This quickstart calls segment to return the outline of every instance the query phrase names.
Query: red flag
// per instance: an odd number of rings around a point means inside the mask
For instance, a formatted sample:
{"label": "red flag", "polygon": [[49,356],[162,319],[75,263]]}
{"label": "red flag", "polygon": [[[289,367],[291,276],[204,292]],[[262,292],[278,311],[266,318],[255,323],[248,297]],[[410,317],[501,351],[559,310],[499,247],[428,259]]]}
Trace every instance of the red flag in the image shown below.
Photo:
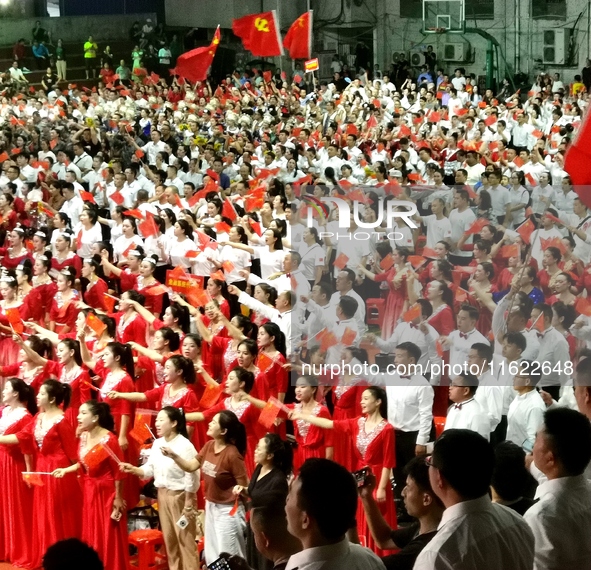
{"label": "red flag", "polygon": [[487,126],[491,126],[495,124],[497,122],[497,118],[495,115],[491,115],[484,120],[486,121],[484,121]]}
{"label": "red flag", "polygon": [[375,115],[372,114],[367,121],[366,126],[369,130],[369,128],[374,128],[378,126],[378,122],[375,116]]}
{"label": "red flag", "polygon": [[154,219],[154,215],[147,211],[147,216],[145,220],[141,221],[138,225],[138,228],[144,238],[158,235],[158,227]]}
{"label": "red flag", "polygon": [[341,338],[340,343],[346,346],[348,346],[352,345],[357,337],[357,333],[353,330],[347,327],[344,332]]}
{"label": "red flag", "polygon": [[222,209],[222,216],[226,217],[234,221],[236,220],[238,216],[232,204],[228,198],[227,197],[224,201]]}
{"label": "red flag", "polygon": [[344,269],[344,267],[346,267],[348,260],[349,262],[349,258],[346,254],[342,253],[338,255],[333,264],[336,268],[340,270]]}
{"label": "red flag", "polygon": [[82,230],[80,230],[77,235],[76,240],[76,247],[78,250],[81,249],[82,245]]}
{"label": "red flag", "polygon": [[203,81],[207,79],[207,73],[213,61],[221,37],[219,25],[210,45],[198,48],[185,53],[178,57],[175,70],[176,74],[185,78],[192,82]]}
{"label": "red flag", "polygon": [[437,253],[434,249],[426,247],[422,249],[422,256],[427,258],[431,258],[435,259],[439,257]]}
{"label": "red flag", "polygon": [[110,452],[106,449],[106,445],[102,443],[98,443],[87,452],[83,459],[83,462],[89,469],[97,467],[101,462],[110,457]]}
{"label": "red flag", "polygon": [[392,254],[387,254],[380,262],[380,268],[384,271],[388,271],[394,264]]}
{"label": "red flag", "polygon": [[312,11],[308,11],[297,19],[290,27],[283,41],[283,46],[288,50],[291,59],[311,59],[312,35]]}
{"label": "red flag", "polygon": [[92,330],[95,334],[97,338],[100,338],[107,327],[95,314],[89,313],[86,319],[86,326]]}
{"label": "red flag", "polygon": [[581,314],[591,317],[591,304],[589,300],[585,298],[579,297],[575,304],[575,309]]}
{"label": "red flag", "polygon": [[5,308],[5,314],[8,320],[14,331],[18,334],[22,334],[24,328],[20,313],[18,308]]}
{"label": "red flag", "polygon": [[229,233],[231,226],[224,222],[217,222],[214,227],[217,233]]}
{"label": "red flag", "polygon": [[408,323],[421,316],[421,305],[419,304],[415,304],[408,310],[403,314],[403,320]]}
{"label": "red flag", "polygon": [[525,243],[529,244],[531,235],[536,228],[530,218],[527,221],[517,228],[517,232]]}
{"label": "red flag", "polygon": [[222,386],[219,385],[207,384],[199,403],[200,409],[207,409],[215,405],[217,401],[223,390]]}
{"label": "red flag", "polygon": [[106,293],[104,293],[104,304],[105,304],[107,308],[109,313],[113,313],[114,312],[114,308],[117,301],[117,299],[110,295]]}
{"label": "red flag", "polygon": [[143,220],[144,216],[142,211],[138,209],[129,209],[131,210],[127,210],[124,214],[125,216],[132,217],[136,219]]}
{"label": "red flag", "polygon": [[571,145],[569,146],[565,156],[564,166],[564,170],[569,174],[576,191],[582,201],[586,206],[591,207],[591,191],[588,189],[591,184],[591,172],[589,168],[589,164],[591,160],[591,124],[590,113],[588,112],[583,123],[579,128],[578,133]]}
{"label": "red flag", "polygon": [[474,222],[466,232],[468,235],[479,233],[484,227],[490,223],[488,220],[484,219],[479,219]]}
{"label": "red flag", "polygon": [[419,267],[427,261],[424,257],[416,255],[410,255],[409,257],[408,255],[408,260],[415,269]]}
{"label": "red flag", "polygon": [[29,484],[35,486],[45,486],[41,477],[41,473],[37,472],[22,472],[22,476],[24,481]]}
{"label": "red flag", "polygon": [[519,248],[518,244],[514,244],[510,245],[502,246],[500,252],[501,257],[505,258],[516,257],[519,255]]}
{"label": "red flag", "polygon": [[261,57],[268,57],[284,55],[279,30],[279,25],[276,17],[276,13],[273,9],[272,11],[256,14],[247,15],[239,19],[234,19],[232,23],[232,30],[236,36],[241,38],[244,48],[250,51],[253,55]]}
{"label": "red flag", "polygon": [[235,268],[234,264],[231,261],[227,260],[222,263],[222,268],[224,271],[224,272],[228,273],[232,272]]}
{"label": "red flag", "polygon": [[558,249],[562,254],[566,254],[566,248],[559,237],[553,237],[547,239],[541,238],[541,248],[544,252],[548,247],[554,247]]}
{"label": "red flag", "polygon": [[280,401],[272,397],[266,404],[259,416],[258,421],[261,424],[268,430],[272,428],[277,417],[282,408],[282,405]]}
{"label": "red flag", "polygon": [[142,294],[149,296],[155,296],[165,294],[169,291],[167,287],[159,283],[157,284],[152,286],[144,289],[142,290]]}
{"label": "red flag", "polygon": [[116,191],[112,193],[109,197],[112,201],[119,205],[123,204],[124,200],[124,198],[120,191],[116,190]]}
{"label": "red flag", "polygon": [[94,204],[95,202],[94,196],[89,192],[85,191],[80,191],[80,196],[83,201],[85,201],[90,202]]}
{"label": "red flag", "polygon": [[248,221],[250,226],[259,237],[262,236],[262,230],[260,222],[254,221],[256,220],[249,219]]}

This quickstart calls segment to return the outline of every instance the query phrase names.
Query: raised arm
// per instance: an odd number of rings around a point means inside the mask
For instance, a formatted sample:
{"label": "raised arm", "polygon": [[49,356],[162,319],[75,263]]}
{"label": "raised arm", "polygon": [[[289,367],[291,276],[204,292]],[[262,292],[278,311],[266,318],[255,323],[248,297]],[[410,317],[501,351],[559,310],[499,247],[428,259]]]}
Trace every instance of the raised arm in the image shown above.
{"label": "raised arm", "polygon": [[[185,459],[181,457],[177,454],[171,449],[167,447],[161,447],[162,454],[173,459],[178,466],[185,471],[189,472],[193,472],[200,468],[201,463],[198,458],[189,459]],[[187,417],[188,420],[188,414]]]}
{"label": "raised arm", "polygon": [[93,371],[97,364],[97,362],[93,360],[91,355],[86,344],[85,339],[84,328],[78,333],[78,339],[80,346],[80,350],[82,361],[86,367]]}
{"label": "raised arm", "polygon": [[132,301],[128,304],[131,304],[139,315],[147,321],[151,326],[157,318],[152,312],[148,310],[142,305],[136,301]]}
{"label": "raised arm", "polygon": [[20,347],[30,359],[32,363],[38,366],[45,366],[49,360],[42,357],[35,351],[25,344],[21,336],[14,333],[12,338],[14,342],[20,346]]}
{"label": "raised arm", "polygon": [[288,415],[290,420],[302,420],[307,422],[318,427],[325,429],[334,429],[334,421],[329,419],[313,416],[308,414],[304,414],[300,412],[292,412]]}

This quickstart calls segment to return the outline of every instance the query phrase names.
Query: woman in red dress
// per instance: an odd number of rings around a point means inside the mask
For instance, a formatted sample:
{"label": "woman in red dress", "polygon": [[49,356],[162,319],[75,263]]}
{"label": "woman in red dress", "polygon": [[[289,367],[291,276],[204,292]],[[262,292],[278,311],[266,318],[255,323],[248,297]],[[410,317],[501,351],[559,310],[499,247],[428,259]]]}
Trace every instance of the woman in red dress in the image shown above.
{"label": "woman in red dress", "polygon": [[[379,504],[382,513],[389,526],[395,530],[397,524],[395,506],[390,480],[395,463],[395,439],[394,428],[387,420],[387,395],[381,387],[367,387],[363,393],[361,401],[362,417],[343,420],[332,420],[308,415],[293,411],[291,415],[292,419],[306,421],[320,428],[334,429],[336,437],[350,438],[354,441],[356,453],[354,464],[355,471],[368,466],[378,481],[374,496]],[[379,555],[386,554],[377,547],[371,535],[363,507],[360,500],[357,512],[357,526],[359,535],[365,537],[367,546]]]}
{"label": "woman in red dress", "polygon": [[254,364],[258,356],[258,347],[256,341],[249,339],[244,339],[238,344],[237,360],[238,366],[253,373],[255,380],[251,395],[256,398],[267,401],[269,397],[269,384],[266,374]]}
{"label": "woman in red dress", "polygon": [[519,272],[521,268],[520,260],[520,256],[510,256],[507,261],[507,267],[503,268],[497,279],[496,286],[499,291],[506,291],[510,289],[512,283],[514,278]]}
{"label": "woman in red dress", "polygon": [[117,327],[117,340],[122,343],[134,342],[142,346],[146,346],[147,324],[143,318],[136,312],[134,306],[128,301],[134,301],[143,304],[145,300],[143,295],[134,290],[130,290],[123,293],[119,301],[119,312],[109,315],[116,319]]}
{"label": "woman in red dress", "polygon": [[492,283],[494,276],[494,267],[492,263],[487,262],[483,262],[476,265],[476,270],[468,282],[468,287],[474,298],[474,304],[479,308],[480,315],[475,328],[483,335],[487,338],[492,329],[492,312],[490,306],[492,299],[492,294],[496,292],[496,288]]}
{"label": "woman in red dress", "polygon": [[560,301],[566,305],[572,305],[573,307],[578,299],[571,291],[576,284],[573,276],[568,273],[562,272],[557,274],[553,280],[553,292],[552,296],[548,297],[545,302],[550,305]]}
{"label": "woman in red dress", "polygon": [[[222,294],[225,282],[221,280],[209,278],[207,283],[206,290],[207,292],[213,300],[217,301],[219,309],[226,318],[226,319],[230,319],[230,306],[228,301]],[[204,317],[204,321],[207,327],[208,325],[208,317]]]}
{"label": "woman in red dress", "polygon": [[[41,356],[20,340],[22,348],[34,365],[46,367],[48,375],[57,377],[61,383],[69,384],[72,394],[69,408],[66,412],[66,419],[74,426],[80,405],[89,399],[92,386],[88,372],[83,368],[79,342],[72,339],[67,338],[60,341],[57,346],[56,353],[57,361],[49,360]],[[15,336],[15,340],[21,337]]]}
{"label": "woman in red dress", "polygon": [[130,428],[132,412],[132,405],[127,401],[122,399],[116,400],[110,400],[107,395],[113,391],[128,393],[134,391],[134,363],[131,348],[118,342],[110,342],[102,352],[101,357],[95,360],[90,353],[84,341],[84,331],[82,330],[78,337],[80,345],[82,360],[85,366],[101,379],[97,398],[108,403],[115,422],[115,431],[118,436],[118,443],[124,453],[128,446],[127,434]]}
{"label": "woman in red dress", "polygon": [[[63,409],[67,409],[70,397],[70,387],[50,378],[45,381],[40,388],[37,401],[40,411],[27,428],[30,439],[37,451],[34,471],[44,473],[53,473],[56,469],[65,468],[77,463],[77,443],[75,435],[75,427],[65,419]],[[33,556],[34,568],[41,567],[42,558],[48,547],[58,541],[70,538],[80,538],[80,528],[82,520],[82,492],[75,473],[71,473],[62,478],[42,477],[43,485],[34,487],[35,523],[35,530],[33,534]]]}
{"label": "woman in red dress", "polygon": [[33,268],[33,279],[32,284],[34,288],[38,289],[40,294],[42,310],[42,320],[39,324],[46,326],[49,321],[49,313],[53,299],[57,292],[57,285],[48,274],[51,268],[51,260],[52,256],[49,251],[37,256]]}
{"label": "woman in red dress", "polygon": [[240,367],[236,367],[228,374],[225,392],[230,395],[203,412],[194,412],[186,415],[187,421],[204,422],[210,422],[216,414],[224,410],[232,411],[245,427],[247,438],[247,452],[243,455],[248,475],[251,476],[255,469],[254,458],[254,449],[265,431],[262,425],[258,423],[260,413],[256,406],[247,401],[244,395],[250,393],[254,384],[254,374]]}
{"label": "woman in red dress", "polygon": [[33,268],[32,262],[27,258],[16,268],[16,276],[18,287],[17,298],[22,302],[22,306],[19,310],[23,321],[30,321],[39,322],[43,315],[42,298],[39,290],[32,286]]}
{"label": "woman in red dress", "polygon": [[447,335],[456,328],[456,325],[453,312],[453,304],[454,302],[452,290],[442,281],[431,281],[427,287],[427,298],[430,302],[434,311],[427,321],[441,335]]}
{"label": "woman in red dress", "polygon": [[545,297],[550,297],[553,293],[554,281],[561,272],[561,262],[562,256],[558,248],[551,246],[544,250],[542,261],[543,267],[538,273],[537,276],[540,287]]}
{"label": "woman in red dress", "polygon": [[257,359],[257,367],[266,375],[268,382],[269,395],[275,397],[283,403],[288,386],[288,372],[284,367],[286,360],[286,353],[285,336],[277,324],[269,322],[261,326],[258,331],[257,340],[257,344],[259,351]]}
{"label": "woman in red dress", "polygon": [[108,311],[104,295],[108,290],[107,284],[97,273],[101,267],[99,262],[94,258],[84,259],[82,267],[82,277],[88,281],[86,288],[83,294],[83,299],[85,304],[94,309],[106,312]]}
{"label": "woman in red dress", "polygon": [[15,270],[25,259],[29,259],[32,261],[30,254],[24,244],[25,234],[25,229],[17,225],[7,236],[10,247],[6,248],[0,248],[0,257],[2,257],[2,268],[8,270],[10,269]]}
{"label": "woman in red dress", "polygon": [[401,315],[408,307],[408,296],[406,278],[413,269],[406,265],[409,254],[408,248],[397,248],[392,254],[394,265],[388,271],[376,274],[361,266],[357,268],[373,281],[387,283],[389,289],[386,301],[386,305],[382,328],[382,338],[387,340],[391,336],[398,320]]}
{"label": "woman in red dress", "polygon": [[33,456],[34,450],[26,434],[26,428],[33,420],[33,415],[37,412],[33,390],[20,379],[14,378],[7,381],[2,394],[3,407],[0,418],[0,482],[2,490],[0,497],[0,560],[7,561],[18,567],[33,568],[31,540],[26,539],[32,535],[33,513],[33,491],[23,479],[22,472],[33,471]]}
{"label": "woman in red dress", "polygon": [[[19,348],[18,362],[0,367],[0,376],[5,377],[15,377],[24,380],[26,384],[30,386],[36,395],[43,382],[54,372],[54,365],[48,360],[45,365],[40,365],[32,361],[25,349]],[[35,335],[30,335],[24,343],[29,348],[43,358],[50,359],[53,353],[53,346],[48,339],[42,339]],[[22,341],[16,340],[17,344]]]}
{"label": "woman in red dress", "polygon": [[22,319],[20,311],[23,307],[22,301],[18,300],[18,289],[16,277],[14,271],[3,271],[0,277],[0,294],[2,298],[0,301],[0,362],[8,364],[14,363],[18,361],[19,348],[13,339],[13,331],[8,316],[10,310],[17,310]]}
{"label": "woman in red dress", "polygon": [[75,283],[76,276],[71,268],[65,268],[59,272],[57,279],[57,293],[52,302],[49,318],[49,329],[60,334],[68,333],[75,330],[75,325],[79,310],[77,304],[80,299],[78,291],[73,288]]}
{"label": "woman in red dress", "polygon": [[14,205],[14,197],[10,194],[2,192],[0,195],[0,231],[5,232],[11,232],[16,227],[18,216],[13,207]]}
{"label": "woman in red dress", "polygon": [[66,268],[70,268],[76,277],[80,276],[81,270],[81,260],[71,249],[72,234],[64,231],[59,233],[54,243],[55,253],[51,260],[51,268],[57,272],[60,272]]}
{"label": "woman in red dress", "polygon": [[136,302],[131,302],[137,313],[150,325],[152,330],[156,331],[163,328],[168,327],[178,334],[182,343],[185,334],[189,332],[190,328],[190,320],[189,311],[182,305],[173,301],[165,310],[161,320],[157,315],[151,312],[144,306]]}
{"label": "woman in red dress", "polygon": [[111,454],[103,449],[107,447],[121,462],[123,458],[114,430],[114,420],[110,413],[108,404],[91,400],[81,405],[78,416],[78,426],[82,433],[78,452],[79,462],[72,466],[55,470],[53,475],[58,478],[64,477],[69,473],[82,472],[82,515],[81,540],[93,548],[102,560],[104,567],[110,570],[128,570],[128,547],[127,528],[123,495],[123,481],[126,475],[119,470],[119,464]]}

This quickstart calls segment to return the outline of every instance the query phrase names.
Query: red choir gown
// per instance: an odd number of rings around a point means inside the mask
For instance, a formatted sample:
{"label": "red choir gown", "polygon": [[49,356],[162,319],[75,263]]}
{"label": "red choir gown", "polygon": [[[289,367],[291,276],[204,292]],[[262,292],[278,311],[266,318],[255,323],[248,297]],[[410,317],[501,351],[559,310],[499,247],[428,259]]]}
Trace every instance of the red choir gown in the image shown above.
{"label": "red choir gown", "polygon": [[428,323],[441,335],[447,336],[456,328],[456,324],[451,306],[444,304],[437,308],[427,320]]}
{"label": "red choir gown", "polygon": [[223,378],[225,378],[232,368],[237,367],[237,352],[232,349],[232,338],[225,336],[216,335],[212,339],[212,343],[202,343],[202,359],[209,367],[212,371],[212,378],[219,382]]}
{"label": "red choir gown", "polygon": [[406,275],[402,278],[399,288],[395,288],[393,281],[397,273],[396,268],[392,267],[389,271],[375,275],[375,282],[387,282],[388,286],[388,294],[386,298],[386,305],[382,328],[382,339],[388,339],[392,334],[397,322],[404,310],[408,298],[407,294]]}
{"label": "red choir gown", "polygon": [[107,293],[108,287],[105,281],[99,278],[94,284],[89,283],[83,296],[84,302],[91,307],[108,313],[108,308],[105,302],[104,293]]}
{"label": "red choir gown", "polygon": [[2,268],[8,270],[15,270],[20,265],[27,259],[31,260],[31,262],[35,262],[34,261],[31,255],[27,250],[22,254],[16,257],[12,257],[11,252],[12,248],[0,248],[0,257],[2,257]]}
{"label": "red choir gown", "polygon": [[26,428],[34,419],[25,408],[20,407],[12,410],[8,407],[4,407],[1,412],[0,423],[0,435],[16,435],[20,442],[16,445],[0,445],[0,485],[2,490],[0,496],[0,560],[9,562],[16,566],[26,568],[32,568],[32,545],[30,540],[33,518],[33,489],[28,487],[23,479],[22,472],[27,471],[24,455],[31,455],[33,451],[26,434]]}
{"label": "red choir gown", "polygon": [[[75,273],[76,277],[80,278],[81,272],[82,262],[80,257],[73,252],[69,252],[66,258],[61,262],[55,257],[52,258],[51,263],[52,270],[59,272],[66,268],[73,268]],[[53,273],[50,274],[53,276]]]}
{"label": "red choir gown", "polygon": [[288,387],[288,371],[282,367],[286,362],[285,358],[281,353],[277,353],[274,360],[270,361],[267,359],[261,359],[261,352],[257,359],[257,367],[261,369],[266,376],[268,384],[268,389],[270,396],[277,397],[279,393],[286,394]]}
{"label": "red choir gown", "polygon": [[52,302],[49,320],[55,323],[55,332],[59,334],[59,333],[63,332],[64,327],[68,326],[70,331],[75,331],[76,327],[75,323],[79,312],[77,305],[78,301],[80,300],[78,291],[73,290],[73,295],[66,303],[62,299],[62,294],[58,291]]}
{"label": "red choir gown", "polygon": [[[326,449],[333,446],[333,430],[328,430],[312,425],[304,420],[293,420],[294,434],[297,444],[294,454],[293,461],[293,469],[294,475],[297,475],[301,466],[307,459],[314,458],[326,458]],[[322,418],[331,419],[330,413],[326,407],[317,403],[311,415]],[[288,404],[287,408],[300,412],[302,411],[302,403]]]}
{"label": "red choir gown", "polygon": [[[59,479],[50,476],[42,475],[43,486],[34,486],[34,500],[35,510],[33,540],[33,560],[35,569],[40,567],[43,556],[48,547],[58,541],[70,538],[79,538],[82,519],[82,493],[76,473],[70,473]],[[77,441],[75,435],[75,427],[62,415],[56,417],[49,429],[43,429],[41,424],[42,412],[26,428],[37,451],[34,471],[50,473],[59,468],[66,468],[78,462],[77,451]]]}
{"label": "red choir gown", "polygon": [[[191,440],[196,449],[200,450],[209,438],[207,435],[207,426],[206,422],[194,422],[194,431]],[[199,404],[205,391],[207,384],[200,374],[197,374],[195,383],[189,385],[195,394],[196,400],[198,403],[198,411],[203,412],[206,410]],[[210,371],[204,363],[203,365],[209,375],[213,377]]]}
{"label": "red choir gown", "polygon": [[[361,415],[361,398],[366,386],[352,385],[338,385],[332,389],[334,409],[333,410],[333,421],[356,418]],[[354,444],[350,438],[338,438],[333,438],[334,445],[333,448],[333,457],[334,461],[342,465],[350,471],[353,471],[354,451]]]}
{"label": "red choir gown", "polygon": [[57,293],[57,287],[56,283],[52,281],[53,282],[34,285],[34,286],[39,292],[41,299],[42,310],[43,320],[42,325],[45,325],[45,320],[48,315],[51,308],[52,303],[53,299]]}
{"label": "red choir gown", "polygon": [[[366,467],[370,467],[379,485],[383,468],[395,469],[395,434],[393,426],[384,420],[369,433],[365,431],[366,418],[364,416],[353,419],[334,421],[335,438],[346,437],[354,442],[355,452],[353,472]],[[384,556],[388,552],[378,548],[371,535],[361,500],[359,499],[356,519],[359,536],[365,537],[367,546],[380,556]],[[397,528],[396,510],[393,493],[389,480],[386,486],[386,500],[378,504],[381,512],[389,526],[393,529]]]}
{"label": "red choir gown", "polygon": [[228,410],[233,412],[245,427],[247,438],[247,449],[244,458],[246,468],[249,478],[255,470],[254,451],[258,442],[265,434],[265,429],[258,421],[260,410],[247,401],[241,402],[237,409],[231,406],[232,399],[230,395],[204,412],[206,424],[210,422],[216,414],[224,410]]}
{"label": "red choir gown", "polygon": [[29,372],[26,372],[22,363],[15,363],[4,366],[0,366],[0,376],[8,378],[15,377],[21,379],[31,387],[37,396],[39,389],[45,380],[52,378],[52,374],[55,374],[55,368],[54,363],[48,361],[45,365],[36,367]]}
{"label": "red choir gown", "polygon": [[158,281],[151,282],[148,286],[144,284],[144,278],[138,274],[134,274],[124,271],[119,278],[120,279],[121,291],[125,291],[133,289],[145,296],[145,308],[157,317],[161,315],[163,306],[164,293],[153,294],[149,292],[151,288],[161,285]]}
{"label": "red choir gown", "polygon": [[[85,446],[87,433],[83,433],[80,439],[79,456],[82,469],[82,527],[81,540],[96,550],[106,569],[113,570],[128,570],[128,548],[127,523],[125,513],[118,522],[111,518],[113,502],[115,497],[115,482],[124,480],[126,475],[119,470],[119,466],[111,456],[106,457],[96,465],[89,466],[84,462],[88,451]],[[109,447],[119,459],[124,459],[116,436],[110,432],[99,442]]]}
{"label": "red choir gown", "polygon": [[139,314],[135,313],[128,319],[124,321],[122,312],[108,315],[115,318],[117,324],[116,331],[117,341],[122,343],[135,342],[140,345],[146,346],[147,323]]}
{"label": "red choir gown", "polygon": [[[3,330],[0,334],[0,362],[4,364],[11,364],[19,361],[20,347],[12,338],[12,333],[5,333]],[[10,323],[6,315],[6,309],[4,307],[5,301],[0,301],[0,324],[9,327]],[[22,317],[23,303],[7,308],[9,309],[17,308]]]}
{"label": "red choir gown", "polygon": [[54,362],[54,371],[60,371],[51,377],[57,376],[59,381],[64,384],[69,384],[71,389],[71,395],[70,404],[65,412],[66,418],[72,425],[77,426],[77,417],[79,408],[81,405],[97,395],[96,388],[93,387],[87,370],[81,367],[76,367],[67,373],[64,366]]}

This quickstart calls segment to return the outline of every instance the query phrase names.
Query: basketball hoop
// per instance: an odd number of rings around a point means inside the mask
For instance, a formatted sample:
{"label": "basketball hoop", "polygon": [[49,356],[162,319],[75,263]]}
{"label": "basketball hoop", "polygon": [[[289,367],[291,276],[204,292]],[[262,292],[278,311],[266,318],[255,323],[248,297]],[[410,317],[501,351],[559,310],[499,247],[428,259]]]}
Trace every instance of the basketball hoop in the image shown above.
{"label": "basketball hoop", "polygon": [[429,28],[425,31],[431,32],[429,33],[441,34],[446,32],[447,30],[447,28],[443,27],[431,27],[433,28]]}
{"label": "basketball hoop", "polygon": [[428,34],[459,33],[463,33],[465,28],[465,19],[464,4],[465,0],[422,0],[423,4],[423,32]]}

